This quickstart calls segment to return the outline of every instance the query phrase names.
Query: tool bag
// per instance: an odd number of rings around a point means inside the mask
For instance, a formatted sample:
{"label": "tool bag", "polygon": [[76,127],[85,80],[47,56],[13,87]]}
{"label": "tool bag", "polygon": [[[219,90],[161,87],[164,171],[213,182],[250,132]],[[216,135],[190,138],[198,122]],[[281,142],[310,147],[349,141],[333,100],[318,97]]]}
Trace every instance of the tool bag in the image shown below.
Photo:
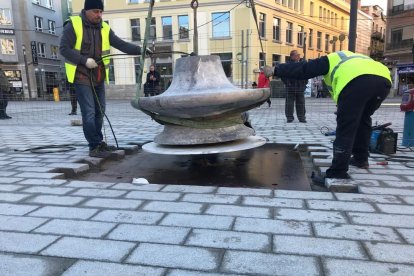
{"label": "tool bag", "polygon": [[396,153],[397,147],[398,133],[395,133],[391,128],[383,127],[372,131],[371,139],[370,142],[369,151],[372,153],[376,153],[388,155]]}

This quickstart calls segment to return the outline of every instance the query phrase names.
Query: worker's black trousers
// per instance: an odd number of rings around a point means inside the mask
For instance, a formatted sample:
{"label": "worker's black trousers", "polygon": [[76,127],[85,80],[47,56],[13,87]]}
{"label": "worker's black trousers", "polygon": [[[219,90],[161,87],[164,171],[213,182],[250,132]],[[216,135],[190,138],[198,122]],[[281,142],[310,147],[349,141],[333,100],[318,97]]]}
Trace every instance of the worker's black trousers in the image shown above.
{"label": "worker's black trousers", "polygon": [[362,162],[368,160],[369,154],[369,146],[372,129],[372,123],[371,116],[380,106],[384,99],[388,96],[391,86],[390,81],[382,77],[373,75],[362,75],[349,82],[347,86],[341,91],[338,100],[336,138],[333,145],[333,159],[331,167],[326,171],[326,177],[331,178],[347,178],[347,173],[351,156],[352,153],[355,160]]}

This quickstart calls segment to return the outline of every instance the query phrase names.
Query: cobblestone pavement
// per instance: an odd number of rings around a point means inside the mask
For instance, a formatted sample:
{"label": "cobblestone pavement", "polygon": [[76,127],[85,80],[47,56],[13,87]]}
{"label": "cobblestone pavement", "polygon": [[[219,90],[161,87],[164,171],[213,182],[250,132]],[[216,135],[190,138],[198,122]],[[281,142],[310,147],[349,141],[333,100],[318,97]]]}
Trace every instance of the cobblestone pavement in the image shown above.
{"label": "cobblestone pavement", "polygon": [[[309,192],[263,189],[123,183],[105,183],[67,180],[66,176],[79,174],[99,165],[102,160],[88,157],[81,128],[69,126],[69,103],[44,103],[10,103],[10,113],[14,119],[0,122],[0,275],[242,275],[414,275],[414,170],[398,162],[390,162],[388,166],[378,165],[373,158],[369,170],[351,169],[353,183],[360,193]],[[272,108],[263,107],[252,111],[251,115],[257,134],[268,138],[270,142],[297,144],[312,144],[310,155],[315,165],[323,171],[330,163],[331,138],[319,133],[322,126],[335,128],[334,105],[325,100],[308,99],[308,124],[285,124],[282,101],[274,99]],[[136,144],[151,140],[162,128],[141,113],[130,108],[128,102],[108,102],[108,114],[121,145],[133,150]],[[374,121],[392,121],[394,130],[402,131],[403,117],[397,106],[383,106],[374,117]],[[34,153],[21,150],[51,144],[75,144],[75,150],[59,153]],[[398,154],[414,156],[411,152],[402,152]],[[122,158],[122,150],[115,157]]]}

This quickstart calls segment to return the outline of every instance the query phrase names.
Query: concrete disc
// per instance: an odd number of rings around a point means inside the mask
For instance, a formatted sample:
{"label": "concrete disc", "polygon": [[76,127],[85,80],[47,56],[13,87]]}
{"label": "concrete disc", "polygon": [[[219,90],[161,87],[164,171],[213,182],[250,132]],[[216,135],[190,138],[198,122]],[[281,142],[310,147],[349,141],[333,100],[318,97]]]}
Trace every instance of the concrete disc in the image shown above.
{"label": "concrete disc", "polygon": [[263,145],[267,142],[265,138],[258,136],[251,136],[244,139],[234,141],[225,143],[184,146],[165,146],[157,144],[153,142],[148,143],[143,145],[142,148],[144,151],[157,154],[172,155],[193,155],[214,154],[228,152],[232,152],[244,150],[259,147]]}

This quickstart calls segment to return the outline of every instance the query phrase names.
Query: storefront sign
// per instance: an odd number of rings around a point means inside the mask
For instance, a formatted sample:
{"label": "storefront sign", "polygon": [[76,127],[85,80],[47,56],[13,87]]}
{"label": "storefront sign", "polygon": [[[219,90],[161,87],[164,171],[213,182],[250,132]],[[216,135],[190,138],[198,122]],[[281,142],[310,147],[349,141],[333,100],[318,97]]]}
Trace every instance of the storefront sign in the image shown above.
{"label": "storefront sign", "polygon": [[33,65],[38,65],[37,49],[36,42],[37,41],[32,41],[31,43],[31,47],[32,61]]}
{"label": "storefront sign", "polygon": [[0,28],[0,35],[15,35],[15,33],[14,29],[8,29]]}
{"label": "storefront sign", "polygon": [[398,69],[398,74],[405,74],[414,73],[414,64],[409,64],[406,66],[399,66]]}

